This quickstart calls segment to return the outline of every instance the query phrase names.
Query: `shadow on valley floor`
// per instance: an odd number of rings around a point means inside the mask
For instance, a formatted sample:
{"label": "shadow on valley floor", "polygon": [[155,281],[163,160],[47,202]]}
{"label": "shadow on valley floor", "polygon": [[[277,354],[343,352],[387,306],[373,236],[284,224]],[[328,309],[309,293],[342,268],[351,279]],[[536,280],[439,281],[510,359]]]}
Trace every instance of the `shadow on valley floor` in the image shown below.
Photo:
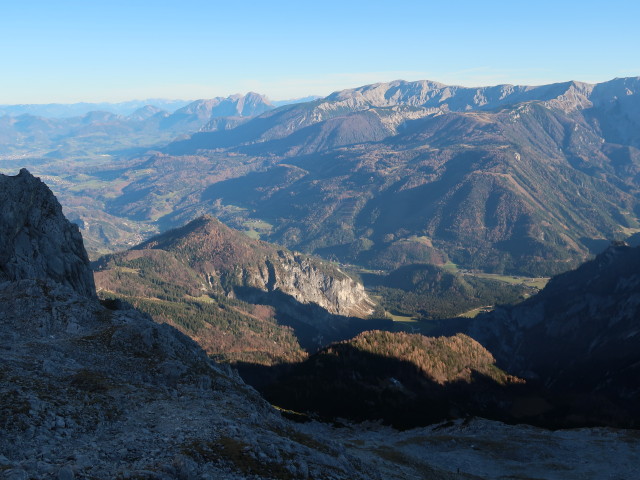
{"label": "shadow on valley floor", "polygon": [[275,310],[275,318],[279,324],[291,327],[302,348],[311,353],[334,342],[338,342],[352,338],[362,332],[370,330],[391,330],[395,329],[393,320],[383,319],[365,319],[354,317],[349,317],[333,314],[316,304],[310,303],[306,304],[300,302],[293,297],[278,290],[266,292],[252,287],[235,287],[233,291],[238,299],[253,304],[262,304],[272,306]]}

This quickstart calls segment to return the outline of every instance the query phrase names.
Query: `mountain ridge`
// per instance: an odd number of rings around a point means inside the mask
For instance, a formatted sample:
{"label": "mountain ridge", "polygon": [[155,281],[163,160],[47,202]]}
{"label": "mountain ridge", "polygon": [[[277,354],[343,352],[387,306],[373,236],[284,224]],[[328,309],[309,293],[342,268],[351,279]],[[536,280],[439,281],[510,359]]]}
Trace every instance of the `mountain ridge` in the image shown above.
{"label": "mountain ridge", "polygon": [[253,118],[227,117],[211,127],[217,131],[199,133],[128,162],[128,173],[116,173],[118,190],[106,193],[118,165],[91,171],[102,187],[65,188],[71,198],[80,190],[86,198],[93,199],[97,190],[99,205],[110,215],[163,229],[179,226],[204,213],[212,213],[236,228],[259,224],[264,239],[306,252],[375,269],[423,262],[441,264],[451,261],[465,268],[539,276],[554,274],[576,266],[609,240],[622,239],[640,229],[640,155],[639,78],[632,77],[591,85],[574,81],[535,87],[446,88],[431,82],[394,82],[352,89],[313,101],[274,109]]}
{"label": "mountain ridge", "polygon": [[[350,113],[362,112],[372,108],[403,107],[418,109],[412,116],[424,117],[454,111],[489,110],[531,101],[541,101],[552,107],[568,112],[593,106],[589,97],[594,91],[615,90],[619,83],[631,83],[637,89],[640,77],[630,77],[625,79],[616,79],[598,84],[589,84],[581,82],[571,81],[539,86],[500,85],[488,87],[469,87],[451,86],[427,80],[409,82],[402,80],[368,85],[361,87],[334,92],[328,96],[300,105],[289,105],[284,109],[280,108],[264,117],[264,120],[276,114],[281,119],[279,123],[287,126],[261,127],[257,135],[248,130],[244,143],[262,142],[281,138],[290,134],[294,130]],[[206,148],[207,140],[216,145],[216,136],[207,136],[203,134],[195,138],[191,147],[187,140],[167,147],[167,151],[173,153],[194,153],[196,148]],[[394,129],[390,129],[390,135],[398,132]]]}

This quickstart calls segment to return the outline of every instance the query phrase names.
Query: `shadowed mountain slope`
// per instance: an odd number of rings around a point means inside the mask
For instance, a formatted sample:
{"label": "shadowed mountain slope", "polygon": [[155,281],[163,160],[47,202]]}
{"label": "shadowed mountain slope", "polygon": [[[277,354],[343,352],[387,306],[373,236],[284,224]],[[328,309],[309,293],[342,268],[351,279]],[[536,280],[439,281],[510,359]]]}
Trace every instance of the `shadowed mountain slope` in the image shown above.
{"label": "shadowed mountain slope", "polygon": [[329,419],[342,418],[359,421],[380,419],[397,427],[408,428],[440,421],[444,419],[472,414],[487,416],[498,411],[499,402],[509,402],[507,389],[522,382],[495,367],[492,355],[470,337],[462,335],[446,338],[433,338],[403,333],[369,331],[361,334],[351,340],[334,344],[311,356],[308,360],[285,371],[273,382],[258,387],[272,403],[296,411],[314,413]]}
{"label": "shadowed mountain slope", "polygon": [[503,306],[490,313],[480,315],[471,321],[466,332],[481,343],[497,357],[498,365],[519,376],[542,381],[551,390],[562,393],[579,393],[613,402],[618,412],[626,412],[628,424],[638,425],[640,389],[639,377],[640,359],[639,348],[640,334],[640,249],[620,245],[611,247],[577,269],[552,278],[546,287],[537,295],[515,306]]}
{"label": "shadowed mountain slope", "polygon": [[[436,332],[456,337],[436,339],[403,333],[367,332],[353,339],[323,349],[298,365],[266,369],[243,367],[243,374],[277,404],[334,418],[342,416],[359,420],[377,418],[399,425],[410,426],[469,413],[510,422],[522,422],[554,428],[600,425],[637,429],[640,424],[639,342],[640,338],[640,248],[617,244],[575,270],[554,277],[540,293],[514,306],[502,306],[472,319],[442,322]],[[504,371],[523,379],[522,383],[504,384]],[[446,388],[436,387],[448,382],[454,382]],[[495,383],[479,381],[490,377]]]}

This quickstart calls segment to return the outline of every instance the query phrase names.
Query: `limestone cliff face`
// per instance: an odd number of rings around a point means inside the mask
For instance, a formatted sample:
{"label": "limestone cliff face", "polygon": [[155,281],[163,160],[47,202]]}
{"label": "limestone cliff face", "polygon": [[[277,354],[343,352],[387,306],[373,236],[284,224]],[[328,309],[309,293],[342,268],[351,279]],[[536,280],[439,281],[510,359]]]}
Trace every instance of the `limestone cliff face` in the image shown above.
{"label": "limestone cliff face", "polygon": [[372,313],[374,304],[365,292],[363,285],[355,281],[336,268],[324,268],[311,258],[279,249],[276,256],[267,259],[257,268],[249,266],[242,269],[242,283],[246,286],[258,288],[264,291],[280,291],[295,298],[298,302],[307,304],[314,303],[334,314],[346,316],[364,317]]}
{"label": "limestone cliff face", "polygon": [[16,176],[0,175],[0,243],[0,280],[49,279],[57,283],[68,286],[83,296],[95,297],[95,285],[87,256],[78,227],[70,222],[64,217],[60,204],[46,185],[29,173],[25,168]]}

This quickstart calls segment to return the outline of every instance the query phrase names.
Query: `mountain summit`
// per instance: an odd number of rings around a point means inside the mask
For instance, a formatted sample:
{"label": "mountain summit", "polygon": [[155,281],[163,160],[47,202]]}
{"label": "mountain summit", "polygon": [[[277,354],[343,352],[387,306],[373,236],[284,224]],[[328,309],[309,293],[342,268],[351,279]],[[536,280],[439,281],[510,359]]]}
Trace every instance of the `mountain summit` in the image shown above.
{"label": "mountain summit", "polygon": [[270,101],[265,96],[254,92],[250,92],[245,95],[238,94],[227,97],[217,97],[210,99],[197,100],[177,110],[174,114],[179,115],[194,115],[203,120],[219,117],[237,116],[246,117],[256,116],[274,108]]}
{"label": "mountain summit", "polygon": [[128,255],[133,257],[159,250],[173,253],[180,262],[199,272],[211,287],[221,287],[229,293],[235,287],[255,288],[265,292],[281,292],[304,304],[313,303],[333,314],[350,316],[365,317],[373,312],[373,303],[367,295],[362,284],[358,283],[329,263],[290,251],[265,242],[253,239],[238,231],[230,228],[211,216],[203,216],[182,227],[162,234],[132,249]]}

